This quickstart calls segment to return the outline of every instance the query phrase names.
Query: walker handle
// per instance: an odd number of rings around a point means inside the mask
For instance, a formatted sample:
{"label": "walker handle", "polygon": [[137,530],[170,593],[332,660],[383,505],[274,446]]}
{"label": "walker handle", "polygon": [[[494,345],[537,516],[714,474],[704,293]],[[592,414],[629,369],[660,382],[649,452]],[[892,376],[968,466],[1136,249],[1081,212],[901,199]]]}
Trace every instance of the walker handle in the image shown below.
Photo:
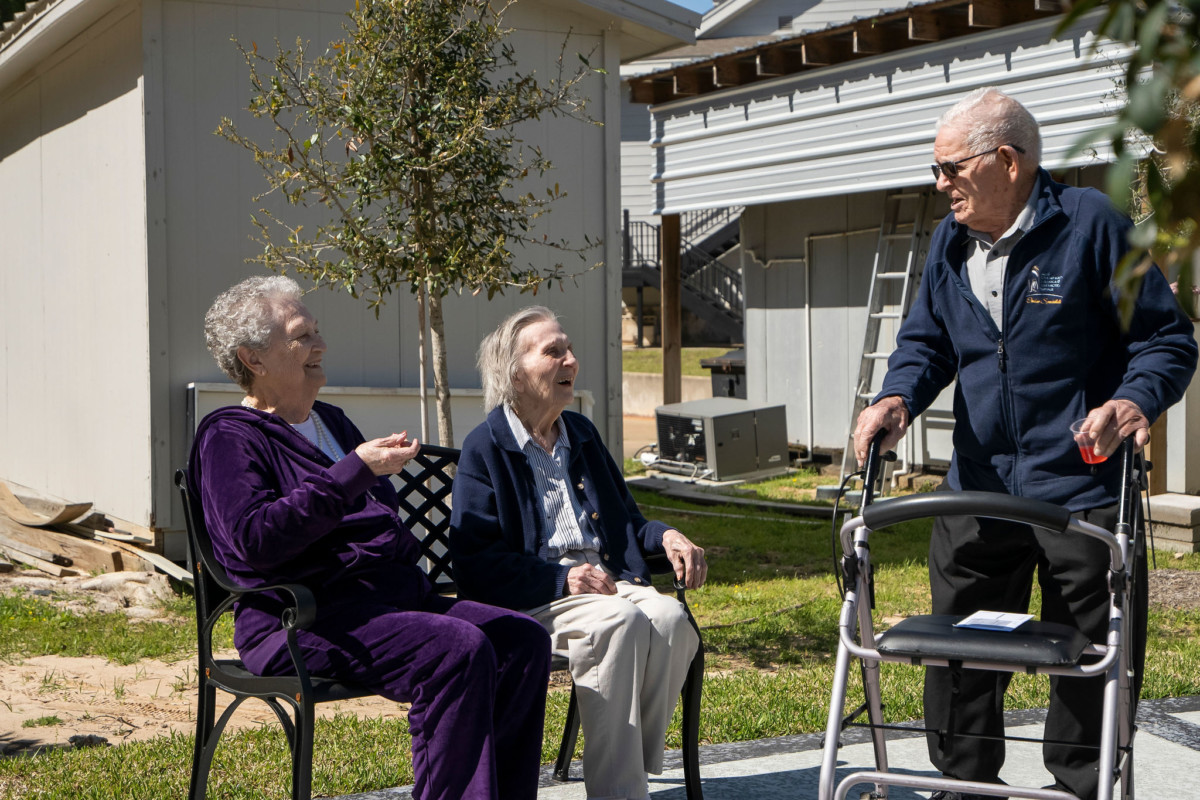
{"label": "walker handle", "polygon": [[881,454],[880,449],[883,440],[890,431],[885,428],[881,428],[875,434],[869,446],[867,457],[864,467],[863,488],[862,502],[860,507],[864,509],[874,501],[875,487],[881,476],[881,462],[888,462],[895,461],[896,457],[895,453],[889,450]]}
{"label": "walker handle", "polygon": [[876,530],[901,522],[939,516],[958,515],[995,518],[1033,525],[1055,531],[1064,531],[1071,519],[1071,512],[1063,507],[1046,502],[999,493],[971,491],[916,494],[882,501],[863,509],[861,516],[868,529]]}

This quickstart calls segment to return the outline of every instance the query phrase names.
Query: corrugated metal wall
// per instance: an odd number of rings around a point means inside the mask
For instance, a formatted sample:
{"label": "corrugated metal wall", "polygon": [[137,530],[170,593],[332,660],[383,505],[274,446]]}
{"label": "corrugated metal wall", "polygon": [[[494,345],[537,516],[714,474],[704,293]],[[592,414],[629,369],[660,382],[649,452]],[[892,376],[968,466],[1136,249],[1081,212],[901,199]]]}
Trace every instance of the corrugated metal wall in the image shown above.
{"label": "corrugated metal wall", "polygon": [[1070,153],[1080,135],[1109,121],[1117,104],[1116,91],[1126,50],[1106,43],[1091,57],[1090,19],[1059,39],[1050,40],[1058,20],[1047,20],[970,36],[718,93],[653,108],[657,209],[664,214],[699,208],[760,204],[881,189],[915,183],[927,172],[935,119],[956,100],[976,87],[996,85],[1022,100],[1042,124],[1045,164],[1056,167],[1094,162],[1096,153]]}
{"label": "corrugated metal wall", "polygon": [[648,143],[650,136],[650,114],[648,105],[630,103],[630,90],[628,84],[621,84],[621,200],[622,208],[629,211],[631,220],[659,224],[659,219],[654,213],[655,195],[651,177],[654,170],[654,155]]}
{"label": "corrugated metal wall", "polygon": [[[1112,116],[1124,50],[1108,44],[1092,59],[1088,21],[1070,35],[1050,41],[1056,20],[1009,28],[775,81],[653,108],[659,207],[665,213],[745,203],[743,223],[748,398],[755,402],[786,404],[789,440],[829,450],[845,446],[866,320],[866,304],[886,189],[928,186],[936,118],[966,92],[981,86],[997,85],[1026,104],[1042,125],[1046,166],[1099,165],[1104,153],[1069,154],[1081,134],[1103,125]],[[948,389],[910,434],[916,464],[947,462],[950,456],[951,395]],[[1103,170],[1098,166],[1081,174],[1072,169],[1071,181],[1096,185]],[[949,212],[943,196],[938,196],[934,220]],[[876,386],[885,369],[877,368]]]}

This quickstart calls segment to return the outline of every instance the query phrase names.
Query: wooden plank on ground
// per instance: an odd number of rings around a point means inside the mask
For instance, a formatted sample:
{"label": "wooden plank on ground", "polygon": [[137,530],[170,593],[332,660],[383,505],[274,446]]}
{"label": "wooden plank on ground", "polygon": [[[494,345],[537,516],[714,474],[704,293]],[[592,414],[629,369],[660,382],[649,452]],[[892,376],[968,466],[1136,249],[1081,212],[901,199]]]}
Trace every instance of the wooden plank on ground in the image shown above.
{"label": "wooden plank on ground", "polygon": [[[122,542],[112,542],[111,544],[119,548],[126,563],[126,570],[153,571],[157,570],[176,580],[191,583],[192,579],[191,573],[185,568],[156,553],[150,552]],[[139,561],[143,566],[131,566],[134,561]]]}
{"label": "wooden plank on ground", "polygon": [[[58,565],[29,555],[17,553],[8,553],[9,557],[14,561],[26,564],[56,577],[62,577],[78,575],[78,571],[70,567]],[[0,545],[1,548],[6,546]]]}
{"label": "wooden plank on ground", "polygon": [[83,572],[115,572],[124,570],[121,552],[113,542],[90,541],[58,531],[21,525],[5,517],[0,516],[0,536],[17,544],[35,548],[70,559],[71,565]]}
{"label": "wooden plank on ground", "polygon": [[27,503],[16,497],[5,483],[0,482],[0,510],[14,521],[27,526],[46,526],[77,519],[91,509],[92,503],[64,503],[47,501],[35,503]]}
{"label": "wooden plank on ground", "polygon": [[63,566],[71,566],[71,559],[60,554],[16,540],[0,534],[0,546],[11,553],[40,559]]}

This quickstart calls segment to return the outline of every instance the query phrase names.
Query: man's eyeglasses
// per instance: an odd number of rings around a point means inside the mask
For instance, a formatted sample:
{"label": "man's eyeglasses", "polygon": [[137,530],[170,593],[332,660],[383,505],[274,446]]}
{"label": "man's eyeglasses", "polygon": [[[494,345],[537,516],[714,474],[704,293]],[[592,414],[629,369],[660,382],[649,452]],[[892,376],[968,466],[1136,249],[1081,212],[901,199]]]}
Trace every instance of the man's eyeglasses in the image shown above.
{"label": "man's eyeglasses", "polygon": [[959,165],[963,164],[974,159],[997,152],[1001,147],[1008,146],[1020,154],[1026,153],[1021,147],[1011,144],[1006,145],[999,145],[987,151],[980,153],[955,161],[946,161],[930,165],[936,181],[943,174],[949,179],[955,178],[959,173]]}

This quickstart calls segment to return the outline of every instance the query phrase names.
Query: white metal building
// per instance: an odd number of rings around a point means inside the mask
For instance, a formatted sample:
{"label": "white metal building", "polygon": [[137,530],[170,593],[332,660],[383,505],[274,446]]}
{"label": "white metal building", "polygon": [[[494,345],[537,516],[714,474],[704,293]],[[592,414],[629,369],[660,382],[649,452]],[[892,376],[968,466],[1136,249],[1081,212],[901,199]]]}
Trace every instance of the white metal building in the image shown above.
{"label": "white metal building", "polygon": [[[741,236],[745,287],[748,398],[753,402],[787,405],[789,439],[810,448],[840,449],[846,444],[866,321],[866,300],[887,191],[932,189],[930,168],[935,121],[943,111],[973,88],[994,85],[1020,99],[1042,124],[1045,166],[1072,181],[1098,184],[1107,151],[1075,147],[1082,135],[1106,125],[1115,111],[1126,50],[1110,42],[1098,43],[1092,33],[1093,17],[1060,34],[1057,5],[1031,0],[992,4],[954,0],[934,0],[788,37],[766,44],[632,79],[633,101],[651,102],[655,213],[665,215],[705,208],[744,205]],[[950,455],[949,390],[909,437],[916,465],[945,462]],[[949,210],[939,203],[934,210],[935,222]],[[723,6],[705,15],[706,26]]]}
{"label": "white metal building", "polygon": [[[298,0],[35,0],[0,32],[0,354],[0,478],[16,486],[76,501],[88,501],[115,518],[163,531],[180,528],[171,474],[187,460],[189,383],[224,380],[202,343],[202,315],[216,294],[257,268],[243,261],[255,252],[250,215],[265,184],[248,153],[212,134],[223,115],[250,129],[247,70],[230,38],[268,48],[274,40],[328,42],[338,36],[348,3]],[[525,0],[509,14],[522,68],[551,71],[563,41],[609,74],[589,77],[590,113],[605,126],[551,118],[523,132],[559,165],[552,179],[569,195],[547,218],[553,236],[581,243],[584,233],[606,242],[597,256],[608,266],[581,276],[576,284],[536,297],[560,311],[582,361],[580,388],[591,393],[593,417],[613,450],[620,453],[619,63],[691,40],[700,17],[663,0]],[[349,298],[322,291],[308,297],[331,349],[326,361],[331,387],[415,387],[417,380],[415,313],[403,292],[386,306],[379,318]],[[478,388],[473,359],[478,341],[504,315],[531,298],[454,299],[447,303],[451,385]],[[181,539],[167,541],[168,556],[182,554]],[[393,424],[416,431],[416,416]]]}

